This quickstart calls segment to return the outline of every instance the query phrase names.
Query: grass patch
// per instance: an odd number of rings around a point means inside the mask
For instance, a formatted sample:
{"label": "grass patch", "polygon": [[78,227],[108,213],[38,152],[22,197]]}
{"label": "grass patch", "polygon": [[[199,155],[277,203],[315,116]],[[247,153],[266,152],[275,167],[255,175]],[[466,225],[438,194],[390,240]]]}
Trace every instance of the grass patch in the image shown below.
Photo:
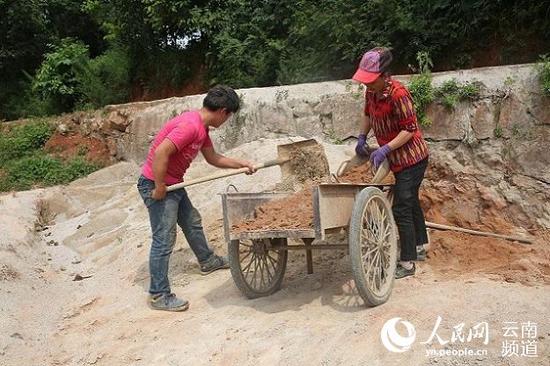
{"label": "grass patch", "polygon": [[460,83],[454,77],[453,79],[445,81],[440,87],[435,89],[436,100],[449,109],[453,109],[459,101],[468,100],[474,100],[479,98],[481,89],[479,82],[472,82]]}
{"label": "grass patch", "polygon": [[501,138],[503,135],[503,130],[501,126],[496,126],[493,132],[494,136],[494,137],[499,138]]}
{"label": "grass patch", "polygon": [[344,143],[344,142],[341,138],[337,136],[336,132],[334,129],[330,129],[330,130],[326,132],[326,136],[332,144],[339,145],[345,144]]}
{"label": "grass patch", "polygon": [[36,150],[42,148],[54,132],[54,127],[46,121],[42,120],[37,120],[27,124],[15,127],[10,131],[4,134],[0,135],[0,167],[5,165],[10,161],[31,154]]}
{"label": "grass patch", "polygon": [[6,164],[4,168],[5,174],[0,180],[0,191],[19,190],[31,189],[37,187],[41,187],[68,183],[76,179],[89,174],[100,168],[97,164],[90,163],[80,156],[68,160],[64,160],[46,154],[42,151],[37,151],[35,154],[12,160]]}
{"label": "grass patch", "polygon": [[69,159],[63,159],[49,155],[44,150],[44,146],[54,131],[54,127],[49,123],[43,120],[36,120],[24,125],[15,127],[6,133],[0,134],[0,191],[21,190],[67,183],[80,177],[87,175],[101,167],[97,164],[88,162],[82,154]]}
{"label": "grass patch", "polygon": [[539,80],[541,84],[542,93],[546,96],[550,96],[550,56],[546,55],[542,55],[540,59],[536,66],[539,76]]}

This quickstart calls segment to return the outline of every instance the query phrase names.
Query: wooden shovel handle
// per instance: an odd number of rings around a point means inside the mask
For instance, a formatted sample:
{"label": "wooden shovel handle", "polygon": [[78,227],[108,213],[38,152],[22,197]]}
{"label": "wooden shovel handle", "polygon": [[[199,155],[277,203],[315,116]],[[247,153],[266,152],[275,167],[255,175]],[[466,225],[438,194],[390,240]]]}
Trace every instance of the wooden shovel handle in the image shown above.
{"label": "wooden shovel handle", "polygon": [[[222,178],[240,174],[248,172],[248,168],[244,167],[245,168],[226,170],[207,176],[175,184],[166,188],[168,192],[194,185]],[[255,166],[257,170],[273,166],[282,164],[288,161],[290,159],[276,159],[261,163]]]}
{"label": "wooden shovel handle", "polygon": [[523,237],[517,237],[488,232],[484,232],[480,231],[463,228],[434,223],[426,221],[426,226],[430,228],[442,230],[448,230],[468,233],[474,235],[492,237],[521,242],[521,243],[532,244],[533,240]]}

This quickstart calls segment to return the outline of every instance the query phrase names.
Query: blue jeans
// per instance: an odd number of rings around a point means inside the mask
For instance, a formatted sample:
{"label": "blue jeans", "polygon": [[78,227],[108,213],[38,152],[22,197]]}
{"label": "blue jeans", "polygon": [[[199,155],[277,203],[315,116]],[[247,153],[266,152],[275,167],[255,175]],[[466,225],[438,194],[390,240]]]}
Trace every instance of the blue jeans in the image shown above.
{"label": "blue jeans", "polygon": [[148,210],[152,234],[152,241],[149,258],[150,282],[150,294],[170,293],[170,286],[168,278],[169,261],[176,239],[176,224],[181,228],[190,246],[199,262],[205,262],[213,253],[209,247],[203,230],[200,213],[192,204],[184,188],[167,193],[166,197],[162,200],[154,200],[151,196],[155,185],[153,181],[141,176],[138,181],[137,188]]}

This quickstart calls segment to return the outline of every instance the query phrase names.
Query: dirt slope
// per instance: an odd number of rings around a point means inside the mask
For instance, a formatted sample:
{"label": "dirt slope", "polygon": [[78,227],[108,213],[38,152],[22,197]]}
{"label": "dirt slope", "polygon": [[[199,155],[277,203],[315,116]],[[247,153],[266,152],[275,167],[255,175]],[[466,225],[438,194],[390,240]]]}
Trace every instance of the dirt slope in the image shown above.
{"label": "dirt slope", "polygon": [[[549,327],[550,292],[548,285],[548,232],[536,231],[538,242],[528,247],[515,243],[451,233],[431,233],[432,249],[428,261],[419,264],[418,276],[397,281],[390,302],[376,308],[364,308],[353,286],[347,252],[314,253],[314,274],[306,275],[305,262],[302,253],[291,253],[282,290],[269,298],[246,300],[233,285],[229,271],[218,272],[206,277],[201,276],[192,254],[180,232],[171,263],[170,276],[174,292],[190,300],[190,310],[180,314],[152,312],[145,304],[148,281],[147,258],[150,237],[147,214],[135,188],[138,167],[131,163],[119,163],[66,186],[0,196],[0,318],[0,364],[5,365],[317,365],[383,365],[394,364],[427,365],[541,365],[550,362]],[[189,195],[201,211],[211,245],[221,253],[225,251],[218,194],[231,182],[244,192],[261,191],[273,188],[280,179],[278,168],[270,168],[252,177],[240,176],[189,189]],[[491,332],[487,355],[458,358],[428,358],[425,353],[428,346],[420,343],[428,338],[439,315],[443,320],[438,333],[449,339],[453,326],[463,322],[469,327],[482,321],[488,322]],[[538,323],[538,358],[501,358],[502,326],[507,321]],[[434,220],[454,212],[448,223],[476,223],[468,219],[479,203],[473,192],[462,210],[450,211],[453,196],[439,190],[431,191],[435,183],[428,183],[423,203]],[[391,353],[381,345],[380,331],[385,321],[399,316],[416,326],[417,340],[407,353]],[[283,141],[262,140],[242,146],[230,153],[237,156],[266,161],[276,156],[275,144]],[[332,172],[352,149],[346,146],[325,145]],[[189,177],[210,173],[203,162],[192,165]],[[511,222],[506,226],[497,226],[515,234],[522,230]],[[506,223],[506,217],[499,217],[496,207],[492,223]],[[42,213],[39,220],[36,211],[37,201]],[[74,281],[76,275],[90,278]],[[469,346],[482,347],[474,342]]]}

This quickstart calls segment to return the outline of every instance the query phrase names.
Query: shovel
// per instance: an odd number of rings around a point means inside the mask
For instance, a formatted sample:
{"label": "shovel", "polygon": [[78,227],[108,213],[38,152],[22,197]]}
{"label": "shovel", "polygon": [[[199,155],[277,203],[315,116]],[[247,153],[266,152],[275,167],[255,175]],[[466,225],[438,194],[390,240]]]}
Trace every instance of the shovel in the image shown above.
{"label": "shovel", "polygon": [[[357,166],[369,163],[369,158],[356,155],[354,157],[341,163],[341,164],[337,172],[337,178],[345,174]],[[389,173],[390,169],[388,159],[385,159],[380,165],[376,171],[371,164],[371,168],[374,175],[370,183],[375,184],[381,183]]]}
{"label": "shovel", "polygon": [[[274,166],[280,166],[282,171],[283,179],[290,176],[294,176],[297,172],[296,171],[299,167],[290,162],[298,157],[301,159],[309,159],[313,162],[321,156],[325,161],[328,175],[328,163],[324,154],[322,146],[314,139],[309,139],[301,141],[277,146],[277,159],[270,160],[259,164],[254,167],[258,170]],[[248,172],[248,168],[240,168],[227,171],[223,171],[207,176],[175,184],[167,187],[167,191],[172,191],[186,187],[218,179]]]}

